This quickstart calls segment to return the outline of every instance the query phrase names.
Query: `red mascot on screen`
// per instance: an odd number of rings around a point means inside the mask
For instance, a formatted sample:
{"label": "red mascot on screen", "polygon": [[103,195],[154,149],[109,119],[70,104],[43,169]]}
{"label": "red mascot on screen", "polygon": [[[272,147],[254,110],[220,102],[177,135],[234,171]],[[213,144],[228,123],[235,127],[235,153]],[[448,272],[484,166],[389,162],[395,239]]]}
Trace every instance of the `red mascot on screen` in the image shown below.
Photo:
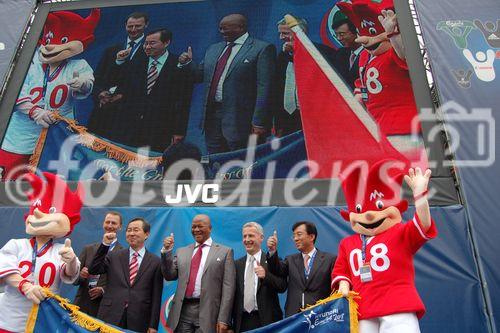
{"label": "red mascot on screen", "polygon": [[0,150],[0,165],[3,169],[4,179],[15,179],[27,170],[21,166],[28,164],[30,157],[33,153],[43,128],[47,128],[56,121],[53,116],[54,112],[71,119],[75,119],[74,108],[75,100],[87,98],[91,93],[94,81],[93,70],[84,59],[70,59],[83,52],[94,39],[94,31],[99,21],[100,15],[100,9],[93,9],[88,17],[84,18],[75,13],[63,11],[48,14],[41,38],[19,95]]}
{"label": "red mascot on screen", "polygon": [[359,294],[359,333],[420,333],[418,320],[424,315],[425,308],[414,284],[414,271],[413,258],[416,252],[429,240],[437,236],[435,224],[431,217],[427,196],[427,189],[431,171],[422,172],[419,168],[409,170],[404,178],[412,191],[415,202],[415,215],[411,221],[402,224],[402,213],[408,208],[408,203],[400,195],[403,176],[402,170],[407,170],[406,163],[386,159],[376,163],[364,174],[359,167],[343,178],[342,184],[349,211],[341,211],[342,216],[350,223],[355,234],[344,239],[339,243],[338,256],[332,274],[332,289],[337,289],[346,297],[351,289]]}
{"label": "red mascot on screen", "polygon": [[426,169],[427,159],[420,135],[421,131],[416,104],[411,83],[403,45],[392,0],[352,0],[352,2],[340,2],[336,4],[358,29],[358,37],[355,41],[364,47],[359,60],[359,77],[356,81],[355,96],[367,109],[377,122],[381,130],[388,138],[392,145],[402,153],[414,164]]}
{"label": "red mascot on screen", "polygon": [[32,186],[32,190],[28,195],[31,204],[29,213],[25,220],[26,232],[32,238],[20,239],[11,239],[0,250],[0,284],[5,286],[5,292],[0,295],[0,332],[24,332],[27,319],[33,303],[39,304],[45,297],[42,288],[48,288],[57,294],[61,282],[71,284],[79,277],[80,263],[71,246],[71,241],[67,238],[64,244],[54,242],[54,239],[68,236],[80,219],[80,212],[83,202],[83,188],[79,185],[77,191],[73,193],[62,179],[52,173],[43,173],[45,181],[34,174],[26,174],[26,178]]}

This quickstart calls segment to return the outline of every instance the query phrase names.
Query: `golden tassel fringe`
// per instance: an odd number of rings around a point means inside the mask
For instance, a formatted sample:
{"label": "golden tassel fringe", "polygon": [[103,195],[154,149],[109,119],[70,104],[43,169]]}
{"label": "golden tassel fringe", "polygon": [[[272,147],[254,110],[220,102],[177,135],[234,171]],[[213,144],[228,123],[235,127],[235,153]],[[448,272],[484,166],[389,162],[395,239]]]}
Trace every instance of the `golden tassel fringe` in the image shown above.
{"label": "golden tassel fringe", "polygon": [[[79,137],[79,143],[88,148],[94,151],[99,152],[105,151],[108,158],[116,160],[122,163],[126,163],[132,166],[142,168],[155,168],[161,163],[162,157],[152,157],[141,155],[127,150],[114,144],[97,137],[88,132],[86,127],[79,125],[76,120],[67,118],[62,116],[57,113],[53,113],[56,120],[65,122],[70,130],[77,133]],[[39,154],[41,153],[42,145],[40,149]]]}
{"label": "golden tassel fringe", "polygon": [[[62,297],[54,293],[47,288],[44,288],[43,290],[46,296],[54,299],[58,302],[61,307],[68,311],[72,321],[77,325],[87,330],[95,332],[106,333],[121,333],[121,331],[108,325],[107,324],[87,315],[88,314],[79,311],[79,307],[73,304],[71,304],[69,300]],[[33,323],[34,328],[34,321],[36,321],[36,312]],[[35,306],[34,304],[32,311],[33,314]],[[30,318],[31,320],[31,313]]]}

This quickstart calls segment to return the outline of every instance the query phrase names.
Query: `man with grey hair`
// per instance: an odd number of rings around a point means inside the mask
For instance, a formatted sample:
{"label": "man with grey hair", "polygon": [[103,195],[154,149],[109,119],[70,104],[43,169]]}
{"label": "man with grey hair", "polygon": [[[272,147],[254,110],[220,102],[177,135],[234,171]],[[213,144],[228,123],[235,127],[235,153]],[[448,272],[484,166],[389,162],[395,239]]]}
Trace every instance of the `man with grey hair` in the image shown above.
{"label": "man with grey hair", "polygon": [[[295,80],[295,72],[293,60],[293,32],[283,19],[277,22],[279,37],[283,44],[282,49],[278,54],[276,64],[276,75],[275,79],[276,85],[276,106],[274,109],[274,124],[276,135],[280,137],[293,133],[302,129],[302,124],[300,110],[300,106],[298,102],[296,85]],[[314,43],[318,50],[332,67],[337,70],[336,50],[322,44]],[[299,17],[294,17],[298,22],[299,27],[306,33],[308,32],[307,20]]]}
{"label": "man with grey hair", "polygon": [[167,324],[175,332],[189,333],[210,332],[225,333],[229,327],[234,296],[235,282],[235,270],[233,258],[233,250],[227,247],[212,241],[211,234],[212,227],[210,217],[204,214],[198,214],[192,219],[191,230],[195,243],[178,249],[173,255],[174,239],[173,233],[164,239],[161,260],[162,273],[166,281],[178,280],[177,289],[168,316]]}
{"label": "man with grey hair", "polygon": [[235,300],[233,308],[233,328],[236,333],[247,331],[268,325],[283,318],[283,314],[279,303],[278,294],[285,292],[287,284],[286,279],[275,276],[268,271],[267,266],[266,256],[262,254],[261,246],[264,239],[264,232],[262,226],[255,222],[247,222],[242,229],[242,241],[246,251],[246,255],[235,261],[236,271],[236,289]]}

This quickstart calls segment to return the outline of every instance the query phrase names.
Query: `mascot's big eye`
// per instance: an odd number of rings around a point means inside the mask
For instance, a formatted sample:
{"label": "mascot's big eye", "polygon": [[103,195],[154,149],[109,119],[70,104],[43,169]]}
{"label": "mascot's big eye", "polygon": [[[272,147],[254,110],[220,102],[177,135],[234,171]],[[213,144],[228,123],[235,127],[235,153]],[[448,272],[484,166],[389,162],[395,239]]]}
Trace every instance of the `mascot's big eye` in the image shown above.
{"label": "mascot's big eye", "polygon": [[52,206],[51,208],[50,206],[49,213],[49,214],[53,214],[57,212],[57,209],[56,208]]}
{"label": "mascot's big eye", "polygon": [[376,29],[372,27],[373,28],[369,28],[369,33],[373,35],[377,35],[377,33]]}
{"label": "mascot's big eye", "polygon": [[46,38],[45,41],[45,45],[49,45],[51,41],[51,39],[50,38]]}
{"label": "mascot's big eye", "polygon": [[68,37],[62,37],[61,39],[61,43],[63,43],[63,44],[68,42]]}
{"label": "mascot's big eye", "polygon": [[355,208],[355,209],[357,213],[361,213],[362,209],[362,208],[361,204],[357,204]]}
{"label": "mascot's big eye", "polygon": [[381,200],[377,200],[379,201],[376,201],[376,206],[378,209],[382,209],[384,206],[383,202]]}

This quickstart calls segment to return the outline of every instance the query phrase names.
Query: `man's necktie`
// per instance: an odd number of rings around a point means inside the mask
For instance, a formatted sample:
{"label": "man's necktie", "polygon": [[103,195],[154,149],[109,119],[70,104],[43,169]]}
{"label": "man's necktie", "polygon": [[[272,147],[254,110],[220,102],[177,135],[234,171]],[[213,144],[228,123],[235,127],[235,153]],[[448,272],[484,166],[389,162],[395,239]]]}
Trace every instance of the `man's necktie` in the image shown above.
{"label": "man's necktie", "polygon": [[128,59],[132,59],[134,50],[134,47],[136,43],[135,41],[131,41],[128,43],[130,50],[131,48],[131,50],[128,56]]}
{"label": "man's necktie", "polygon": [[157,68],[157,64],[159,63],[155,60],[156,61],[153,61],[148,71],[147,76],[147,94],[149,95],[155,83],[158,78],[159,74]]}
{"label": "man's necktie", "polygon": [[130,285],[132,286],[134,282],[137,275],[138,269],[138,253],[136,252],[134,252],[131,260],[129,264],[129,272],[130,272],[129,276]]}
{"label": "man's necktie", "polygon": [[296,83],[295,78],[294,67],[292,62],[288,62],[287,68],[286,69],[284,94],[283,98],[284,106],[285,111],[290,114],[294,113],[298,108],[296,89]]}
{"label": "man's necktie", "polygon": [[244,289],[244,307],[245,311],[249,313],[253,311],[255,306],[255,283],[254,262],[255,258],[251,255],[249,258],[249,263],[245,274]]}
{"label": "man's necktie", "polygon": [[351,69],[354,64],[356,59],[356,55],[354,51],[351,51],[350,57],[349,60],[349,64],[350,64],[349,68]]}
{"label": "man's necktie", "polygon": [[233,43],[229,43],[226,48],[224,52],[218,60],[216,66],[212,79],[208,96],[208,100],[210,101],[214,101],[215,99],[216,90],[229,58],[231,54],[232,48],[233,48],[235,44]]}
{"label": "man's necktie", "polygon": [[305,254],[304,257],[304,265],[306,274],[307,276],[310,272],[309,271],[309,264],[310,256],[307,254]]}
{"label": "man's necktie", "polygon": [[189,278],[188,285],[187,285],[185,297],[189,298],[192,297],[194,292],[196,279],[199,269],[201,263],[202,255],[202,250],[205,245],[206,244],[201,244],[203,245],[200,245],[197,251],[192,258],[190,268]]}

